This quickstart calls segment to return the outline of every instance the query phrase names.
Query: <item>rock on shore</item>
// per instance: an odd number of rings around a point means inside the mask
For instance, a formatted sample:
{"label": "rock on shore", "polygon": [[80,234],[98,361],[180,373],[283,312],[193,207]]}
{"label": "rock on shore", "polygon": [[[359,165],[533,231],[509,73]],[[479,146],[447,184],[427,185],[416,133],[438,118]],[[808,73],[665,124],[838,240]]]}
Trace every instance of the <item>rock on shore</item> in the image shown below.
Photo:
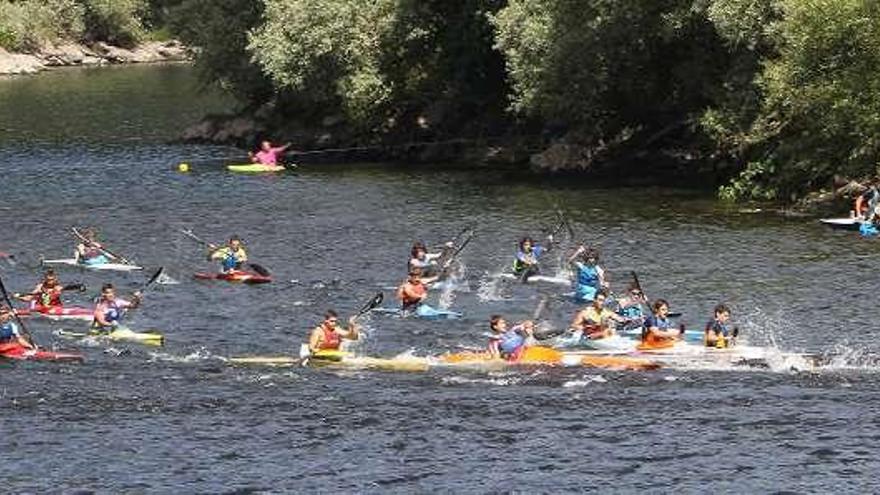
{"label": "rock on shore", "polygon": [[174,61],[183,61],[189,58],[186,48],[178,42],[173,40],[164,42],[152,41],[143,43],[130,50],[105,44],[100,42],[88,46],[74,43],[64,43],[53,46],[47,46],[36,52],[27,54],[9,52],[0,47],[0,75],[33,74],[49,67],[133,63],[144,63]]}

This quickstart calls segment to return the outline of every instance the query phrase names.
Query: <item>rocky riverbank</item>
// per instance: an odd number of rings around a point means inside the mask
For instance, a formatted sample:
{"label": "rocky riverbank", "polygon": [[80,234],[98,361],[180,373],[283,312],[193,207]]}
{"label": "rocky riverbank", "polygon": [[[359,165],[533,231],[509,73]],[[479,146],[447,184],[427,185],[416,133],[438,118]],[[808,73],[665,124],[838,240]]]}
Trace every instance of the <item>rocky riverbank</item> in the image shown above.
{"label": "rocky riverbank", "polygon": [[188,60],[189,54],[186,48],[179,42],[173,40],[161,42],[155,41],[144,42],[132,49],[127,49],[109,45],[102,42],[87,45],[72,43],[65,43],[54,46],[47,46],[33,53],[12,53],[0,48],[0,75],[9,75],[32,74],[52,67],[120,64],[125,63],[147,63],[181,61]]}

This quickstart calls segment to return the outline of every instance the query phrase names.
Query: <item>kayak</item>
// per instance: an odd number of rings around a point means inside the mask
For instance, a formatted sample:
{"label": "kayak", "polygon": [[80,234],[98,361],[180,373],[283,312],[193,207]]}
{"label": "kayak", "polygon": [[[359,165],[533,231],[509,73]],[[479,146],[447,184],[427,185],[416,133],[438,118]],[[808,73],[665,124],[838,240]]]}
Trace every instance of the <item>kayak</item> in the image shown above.
{"label": "kayak", "polygon": [[228,165],[226,167],[229,171],[243,173],[258,173],[277,172],[287,170],[287,167],[280,165],[275,165],[255,163],[250,163],[248,164],[238,164]]}
{"label": "kayak", "polygon": [[26,348],[17,342],[0,344],[0,358],[15,360],[48,361],[65,362],[83,362],[84,358],[82,354],[50,351],[40,349],[36,350]]}
{"label": "kayak", "polygon": [[80,263],[71,258],[72,259],[57,259],[41,260],[41,265],[52,266],[71,266],[87,270],[106,271],[132,271],[143,270],[143,267],[137,265],[116,263],[88,264]]}
{"label": "kayak", "polygon": [[[697,330],[686,330],[684,334],[684,340],[689,343],[696,343],[703,344],[704,332]],[[642,327],[634,327],[621,330],[618,330],[619,334],[633,339],[639,340],[641,339]]]}
{"label": "kayak", "polygon": [[641,358],[626,356],[596,355],[587,354],[567,353],[547,347],[539,346],[527,347],[517,360],[513,361],[492,357],[488,352],[474,352],[470,351],[443,355],[436,359],[438,365],[474,367],[486,368],[531,365],[564,366],[568,367],[577,366],[625,370],[651,370],[659,368],[660,364],[651,360]]}
{"label": "kayak", "polygon": [[286,367],[298,365],[321,366],[342,367],[360,369],[375,369],[393,371],[427,371],[429,366],[427,359],[413,356],[401,356],[393,358],[381,358],[357,356],[348,351],[327,350],[314,353],[305,359],[288,356],[266,356],[236,357],[228,358],[227,362],[236,365]]}
{"label": "kayak", "polygon": [[861,218],[844,217],[846,218],[830,218],[820,219],[819,222],[834,229],[847,230],[858,230],[863,222]]}
{"label": "kayak", "polygon": [[27,316],[42,317],[57,321],[62,320],[78,320],[91,321],[94,316],[94,310],[82,307],[48,306],[35,306],[28,309],[20,309],[15,312],[20,316]]}
{"label": "kayak", "polygon": [[459,319],[463,317],[463,313],[435,308],[425,304],[421,304],[414,310],[403,310],[399,308],[389,308],[381,307],[372,309],[371,312],[399,317],[403,318],[408,317],[415,317],[428,320],[438,320]]}
{"label": "kayak", "polygon": [[239,270],[223,273],[195,273],[194,278],[202,280],[220,280],[229,282],[249,284],[259,284],[270,283],[273,279],[269,276],[265,276],[252,272]]}
{"label": "kayak", "polygon": [[620,335],[616,335],[600,338],[592,338],[583,335],[582,331],[574,331],[556,337],[552,342],[552,347],[568,349],[571,348],[578,348],[607,351],[631,351],[635,349],[637,342],[631,338]]}
{"label": "kayak", "polygon": [[[525,283],[544,283],[569,286],[572,284],[572,280],[566,277],[562,277],[539,275],[535,275],[528,277]],[[498,276],[503,279],[521,281],[521,276],[511,273],[503,273]]]}
{"label": "kayak", "polygon": [[80,339],[89,337],[114,341],[121,341],[138,343],[143,345],[158,346],[164,345],[164,335],[157,332],[136,332],[126,327],[120,327],[108,333],[97,331],[80,332],[63,329],[55,331],[56,335],[64,337]]}

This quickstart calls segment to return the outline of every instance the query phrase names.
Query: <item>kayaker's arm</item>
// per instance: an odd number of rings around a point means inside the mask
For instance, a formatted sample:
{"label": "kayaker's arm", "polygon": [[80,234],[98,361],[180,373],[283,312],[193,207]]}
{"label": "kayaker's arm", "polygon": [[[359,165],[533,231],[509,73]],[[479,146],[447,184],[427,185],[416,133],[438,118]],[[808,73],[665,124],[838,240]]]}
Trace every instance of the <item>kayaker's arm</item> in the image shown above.
{"label": "kayaker's arm", "polygon": [[568,263],[571,264],[575,263],[575,261],[578,257],[580,255],[584,252],[586,251],[586,247],[582,245],[580,245],[575,251],[568,259]]}
{"label": "kayaker's arm", "polygon": [[359,340],[359,331],[360,327],[356,322],[357,316],[353,316],[349,318],[347,328],[345,332],[340,334],[345,338],[352,340]]}
{"label": "kayaker's arm", "polygon": [[321,327],[315,327],[310,334],[308,346],[311,352],[316,352],[320,347],[321,342],[322,338],[322,331]]}

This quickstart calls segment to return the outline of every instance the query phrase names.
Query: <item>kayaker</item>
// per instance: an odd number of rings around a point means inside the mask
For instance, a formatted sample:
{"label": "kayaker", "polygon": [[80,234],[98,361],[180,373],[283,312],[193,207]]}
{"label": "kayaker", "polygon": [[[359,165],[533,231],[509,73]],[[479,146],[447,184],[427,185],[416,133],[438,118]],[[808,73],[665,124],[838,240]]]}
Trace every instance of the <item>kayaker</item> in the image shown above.
{"label": "kayaker", "polygon": [[130,301],[116,296],[113,284],[108,283],[102,286],[101,295],[95,309],[92,329],[104,332],[111,332],[119,326],[119,322],[125,311],[137,307],[141,301],[141,293],[138,291],[134,292]]}
{"label": "kayaker", "polygon": [[64,289],[57,276],[54,270],[49,269],[45,272],[43,280],[37,284],[31,292],[27,294],[15,293],[14,297],[23,301],[27,301],[31,303],[31,309],[39,307],[45,308],[62,307],[63,303],[61,299],[61,294]]}
{"label": "kayaker", "polygon": [[734,327],[733,329],[729,329],[729,321],[731,316],[731,312],[728,306],[724,304],[718,304],[714,309],[714,317],[706,325],[704,331],[704,343],[707,347],[722,348],[730,347],[734,345],[739,332],[738,328]]}
{"label": "kayaker", "polygon": [[98,240],[98,236],[97,231],[93,228],[86,228],[81,233],[83,238],[79,244],[75,247],[75,258],[77,263],[82,263],[88,265],[94,265],[107,264],[117,259],[102,249],[103,245]]}
{"label": "kayaker", "polygon": [[236,270],[240,270],[242,266],[247,260],[247,254],[240,238],[236,234],[229,239],[226,246],[221,247],[211,244],[209,246],[210,250],[208,256],[208,260],[218,260],[221,262],[222,272],[227,273]]}
{"label": "kayaker", "polygon": [[418,241],[414,243],[411,249],[411,256],[408,265],[408,272],[416,268],[420,269],[424,276],[431,276],[436,274],[439,269],[439,259],[445,254],[443,253],[454,246],[451,242],[447,242],[444,246],[444,251],[436,253],[429,253],[426,246],[423,242]]}
{"label": "kayaker", "polygon": [[581,302],[586,302],[591,301],[600,290],[608,288],[604,269],[598,265],[599,257],[599,251],[593,248],[588,248],[582,245],[575,252],[569,259],[569,263],[572,265],[576,272],[575,295],[575,299]]}
{"label": "kayaker", "polygon": [[652,314],[644,322],[642,334],[642,343],[650,347],[656,347],[660,348],[672,346],[676,340],[678,340],[684,332],[684,327],[682,326],[678,329],[674,328],[668,317],[669,311],[669,303],[663,299],[657,299],[652,306]]}
{"label": "kayaker", "polygon": [[249,156],[252,163],[257,163],[267,165],[277,165],[279,159],[291,145],[290,143],[277,147],[273,147],[269,141],[261,141],[260,150],[255,153],[253,152],[249,152]]}
{"label": "kayaker", "polygon": [[[539,273],[539,258],[545,253],[551,249],[535,242],[531,237],[525,237],[520,240],[513,265],[513,274],[524,280]],[[548,242],[552,245],[553,239],[553,235],[548,236]]]}
{"label": "kayaker", "polygon": [[422,272],[418,267],[409,272],[408,278],[397,290],[397,297],[401,302],[401,310],[406,311],[411,310],[422,304],[427,297],[427,284],[437,281],[437,277],[422,277]]}
{"label": "kayaker", "polygon": [[7,305],[0,305],[0,344],[10,344],[15,343],[29,349],[35,348],[22,334],[18,326],[14,321],[14,316],[12,311]]}
{"label": "kayaker", "polygon": [[348,326],[344,329],[338,326],[338,314],[332,309],[325,312],[323,322],[312,330],[309,340],[309,349],[312,353],[324,350],[339,350],[343,339],[356,340],[359,338],[359,327],[356,323],[356,316],[352,316],[348,321]]}
{"label": "kayaker", "polygon": [[534,343],[533,331],[534,325],[533,321],[528,320],[521,322],[510,328],[509,328],[506,320],[500,315],[493,315],[490,319],[490,325],[491,335],[489,339],[488,349],[491,356],[495,358],[501,358],[512,361],[518,360],[525,348]]}
{"label": "kayaker", "polygon": [[880,192],[878,189],[876,184],[872,184],[869,188],[858,196],[855,201],[854,208],[855,214],[868,222],[872,221],[876,214],[876,209],[880,200]]}
{"label": "kayaker", "polygon": [[592,304],[577,313],[572,321],[571,328],[576,331],[582,331],[584,335],[592,339],[598,339],[614,335],[615,331],[616,323],[625,323],[629,320],[619,315],[613,311],[605,307],[608,296],[607,292],[603,290],[595,294]]}
{"label": "kayaker", "polygon": [[635,282],[631,282],[625,295],[621,298],[617,300],[617,314],[632,321],[644,318],[645,314],[644,308],[647,304],[646,298],[639,287]]}

